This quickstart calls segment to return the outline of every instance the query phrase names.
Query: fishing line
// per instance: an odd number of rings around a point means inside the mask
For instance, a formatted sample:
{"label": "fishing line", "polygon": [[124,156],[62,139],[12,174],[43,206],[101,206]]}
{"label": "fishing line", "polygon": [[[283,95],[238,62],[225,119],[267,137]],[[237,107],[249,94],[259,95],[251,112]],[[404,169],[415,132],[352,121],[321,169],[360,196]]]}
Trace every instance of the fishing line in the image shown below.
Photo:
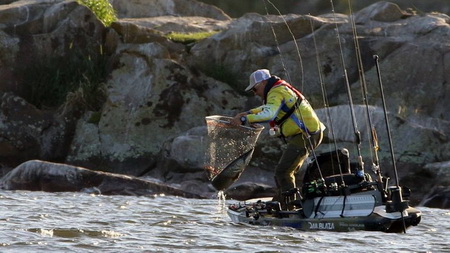
{"label": "fishing line", "polygon": [[[304,80],[304,76],[303,63],[300,51],[295,37],[287,21],[284,17],[279,10],[270,0],[263,0],[267,16],[270,16],[267,8],[266,1],[271,4],[274,9],[278,12],[279,16],[283,19],[284,23],[290,34],[292,38],[296,48],[299,61],[302,80],[301,83],[301,90],[303,93]],[[305,124],[306,131],[304,131],[306,137],[310,148],[310,152],[312,153],[317,166],[318,166],[321,179],[324,181],[323,176],[318,163],[317,156],[315,152],[314,146],[311,140],[311,136],[308,131]],[[289,77],[289,74],[283,60],[282,53],[279,47],[279,42],[276,35],[275,31],[271,23],[270,24],[271,29],[274,36],[277,47],[280,53],[280,57],[282,61],[283,67],[288,76]],[[299,110],[300,105],[294,104],[296,110],[299,114],[302,122],[305,122],[302,114],[300,108]],[[291,79],[289,78],[290,83],[292,83]],[[301,99],[300,97],[297,99]]]}
{"label": "fishing line", "polygon": [[[293,39],[293,42],[295,46],[298,57],[300,67],[301,77],[301,90],[303,93],[304,83],[305,83],[304,72],[303,63],[299,47],[294,34],[293,33],[287,21],[281,13],[280,11],[270,0],[263,0],[267,16],[269,16],[267,6],[265,1],[266,1],[271,4],[273,8],[277,11],[278,15],[282,18],[284,23],[290,34]],[[282,53],[279,47],[279,44],[276,35],[275,31],[272,25],[270,24],[274,36],[277,44],[277,47],[280,53],[281,59],[282,57]],[[283,65],[284,69],[288,76],[287,70],[283,62]],[[289,79],[289,82],[292,83],[292,79]]]}
{"label": "fishing line", "polygon": [[[285,65],[283,55],[279,46],[279,42],[274,28],[272,24],[269,20],[269,23],[272,33],[273,34],[277,49],[280,55],[280,60],[284,71],[286,76],[290,83],[292,83],[292,81]],[[269,14],[267,6],[265,0],[263,0],[264,5],[266,12],[267,19],[269,19],[269,18]]]}

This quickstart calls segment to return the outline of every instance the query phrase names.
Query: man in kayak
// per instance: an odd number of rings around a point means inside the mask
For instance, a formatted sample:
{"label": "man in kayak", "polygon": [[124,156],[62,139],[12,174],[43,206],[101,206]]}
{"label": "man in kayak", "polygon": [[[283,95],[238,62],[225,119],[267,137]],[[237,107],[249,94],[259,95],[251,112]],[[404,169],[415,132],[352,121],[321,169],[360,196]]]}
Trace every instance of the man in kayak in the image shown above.
{"label": "man in kayak", "polygon": [[275,170],[275,180],[278,190],[277,196],[273,199],[279,201],[285,209],[286,208],[285,197],[296,188],[295,178],[295,174],[308,156],[310,151],[314,149],[320,145],[325,127],[319,119],[311,106],[302,94],[288,83],[276,76],[270,74],[269,70],[265,69],[260,69],[253,72],[250,76],[250,81],[245,91],[252,91],[263,100],[263,105],[238,114],[231,120],[231,124],[238,125],[268,122],[271,128],[269,134],[283,139],[287,145],[283,152]]}

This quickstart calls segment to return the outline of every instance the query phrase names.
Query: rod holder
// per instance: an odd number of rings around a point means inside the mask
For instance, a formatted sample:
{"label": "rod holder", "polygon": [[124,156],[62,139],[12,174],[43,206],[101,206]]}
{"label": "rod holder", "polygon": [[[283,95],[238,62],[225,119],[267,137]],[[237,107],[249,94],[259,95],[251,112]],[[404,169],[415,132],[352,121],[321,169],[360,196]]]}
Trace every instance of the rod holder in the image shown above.
{"label": "rod holder", "polygon": [[389,194],[388,198],[391,199],[387,201],[386,206],[386,212],[390,213],[393,212],[402,212],[408,208],[408,202],[407,200],[403,200],[402,193],[402,189],[401,187],[393,186],[394,187],[389,187]]}

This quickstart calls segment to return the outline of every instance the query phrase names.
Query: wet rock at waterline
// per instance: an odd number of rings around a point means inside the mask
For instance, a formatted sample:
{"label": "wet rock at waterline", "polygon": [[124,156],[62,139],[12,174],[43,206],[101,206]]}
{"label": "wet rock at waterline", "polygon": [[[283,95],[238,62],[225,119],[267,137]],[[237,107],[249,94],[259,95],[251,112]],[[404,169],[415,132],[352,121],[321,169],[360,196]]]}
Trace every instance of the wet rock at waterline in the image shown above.
{"label": "wet rock at waterline", "polygon": [[0,179],[0,189],[11,190],[45,191],[52,192],[77,191],[108,195],[114,194],[129,195],[146,195],[163,194],[179,196],[190,198],[203,198],[202,196],[183,191],[163,184],[148,181],[134,177],[89,170],[84,168],[62,164],[53,163],[36,160],[31,160],[20,165]]}
{"label": "wet rock at waterline", "polygon": [[437,208],[450,209],[450,187],[439,186],[439,187],[432,188],[432,191],[430,195],[425,198],[422,202],[422,205],[428,207]]}
{"label": "wet rock at waterline", "polygon": [[[425,177],[427,177],[427,179],[421,181],[421,186],[425,188],[425,186],[427,191],[420,204],[424,206],[436,208],[450,208],[450,162],[443,162],[441,163],[436,163],[428,164],[419,172]],[[412,177],[410,181],[414,180]]]}

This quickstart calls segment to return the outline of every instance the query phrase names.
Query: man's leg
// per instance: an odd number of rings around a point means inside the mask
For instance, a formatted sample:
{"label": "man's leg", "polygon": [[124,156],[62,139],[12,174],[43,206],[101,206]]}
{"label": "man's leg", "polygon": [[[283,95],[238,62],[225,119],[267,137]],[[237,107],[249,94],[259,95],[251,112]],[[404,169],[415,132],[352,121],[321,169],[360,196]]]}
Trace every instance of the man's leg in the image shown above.
{"label": "man's leg", "polygon": [[319,146],[321,142],[323,137],[323,133],[319,133],[319,134],[311,136],[309,140],[301,134],[292,137],[288,142],[288,144],[281,157],[275,171],[275,180],[277,185],[278,191],[277,196],[273,199],[278,201],[283,202],[283,197],[281,193],[292,189],[296,187],[295,181],[295,174],[302,165],[305,160],[309,154],[308,150],[314,149]]}
{"label": "man's leg", "polygon": [[292,189],[296,187],[295,180],[295,173],[299,167],[303,164],[304,160],[307,158],[308,154],[305,141],[302,134],[294,136],[288,140],[288,144],[281,157],[275,171],[275,179],[278,189],[277,196],[273,198],[283,204],[283,197],[281,193]]}

